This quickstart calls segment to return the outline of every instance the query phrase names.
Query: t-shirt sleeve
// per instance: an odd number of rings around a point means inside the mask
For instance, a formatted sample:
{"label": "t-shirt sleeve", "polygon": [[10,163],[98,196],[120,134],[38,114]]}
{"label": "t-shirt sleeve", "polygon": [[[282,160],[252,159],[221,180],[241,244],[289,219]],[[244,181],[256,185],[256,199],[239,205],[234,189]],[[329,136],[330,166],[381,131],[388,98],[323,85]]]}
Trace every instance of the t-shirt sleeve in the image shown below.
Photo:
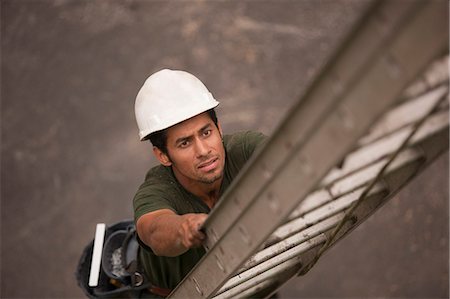
{"label": "t-shirt sleeve", "polygon": [[176,213],[175,209],[168,198],[167,193],[162,191],[161,189],[146,182],[141,187],[136,194],[133,200],[134,216],[136,221],[143,215],[157,210],[164,209],[170,209]]}

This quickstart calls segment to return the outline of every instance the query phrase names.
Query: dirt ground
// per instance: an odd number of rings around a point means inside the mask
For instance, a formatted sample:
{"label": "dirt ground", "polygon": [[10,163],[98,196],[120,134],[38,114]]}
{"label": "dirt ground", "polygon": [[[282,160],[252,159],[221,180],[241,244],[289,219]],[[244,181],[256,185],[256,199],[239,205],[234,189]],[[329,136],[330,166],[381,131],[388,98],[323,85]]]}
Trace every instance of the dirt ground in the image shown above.
{"label": "dirt ground", "polygon": [[[1,0],[1,298],[83,298],[83,294],[77,286],[74,274],[82,249],[93,237],[96,222],[109,224],[132,217],[131,200],[147,169],[154,164],[149,143],[139,143],[134,116],[134,100],[138,90],[148,75],[162,68],[184,69],[197,74],[221,103],[217,112],[224,131],[257,130],[270,134],[292,104],[297,100],[308,83],[361,13],[370,2],[357,0],[207,1],[75,0]],[[448,154],[447,152],[367,221],[327,253],[306,276],[293,279],[279,291],[280,298],[449,298]]]}

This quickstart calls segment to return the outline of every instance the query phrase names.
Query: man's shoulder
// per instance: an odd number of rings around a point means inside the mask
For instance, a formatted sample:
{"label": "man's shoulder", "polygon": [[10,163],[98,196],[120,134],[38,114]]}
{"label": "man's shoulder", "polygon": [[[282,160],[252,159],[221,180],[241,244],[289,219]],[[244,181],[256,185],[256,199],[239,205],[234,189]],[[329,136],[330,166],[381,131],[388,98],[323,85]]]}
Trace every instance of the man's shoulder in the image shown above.
{"label": "man's shoulder", "polygon": [[239,131],[241,132],[236,132],[232,134],[230,134],[224,135],[224,145],[228,148],[232,148],[238,146],[242,146],[246,144],[258,145],[263,142],[267,137],[262,133],[254,131]]}
{"label": "man's shoulder", "polygon": [[151,188],[154,189],[164,189],[168,187],[173,187],[174,183],[175,183],[175,179],[171,170],[170,167],[166,167],[162,165],[158,165],[149,169],[146,174],[144,182],[140,186],[139,190]]}
{"label": "man's shoulder", "polygon": [[161,200],[165,199],[169,200],[175,200],[180,197],[181,191],[178,183],[177,183],[172,171],[171,171],[170,167],[166,167],[162,165],[158,165],[151,168],[146,174],[145,179],[139,187],[135,195],[134,199],[135,201],[142,198],[151,198]]}
{"label": "man's shoulder", "polygon": [[262,146],[266,139],[265,135],[261,133],[252,131],[247,131],[243,132],[239,132],[229,135],[224,135],[224,145],[226,149],[227,157],[227,162],[226,166],[228,171],[232,174],[231,177],[234,177],[238,172],[250,158],[254,151],[258,148]]}
{"label": "man's shoulder", "polygon": [[170,168],[162,165],[160,164],[155,166],[154,166],[148,170],[147,174],[146,175],[145,180],[153,179],[154,180],[166,180],[166,179],[171,177],[172,175]]}

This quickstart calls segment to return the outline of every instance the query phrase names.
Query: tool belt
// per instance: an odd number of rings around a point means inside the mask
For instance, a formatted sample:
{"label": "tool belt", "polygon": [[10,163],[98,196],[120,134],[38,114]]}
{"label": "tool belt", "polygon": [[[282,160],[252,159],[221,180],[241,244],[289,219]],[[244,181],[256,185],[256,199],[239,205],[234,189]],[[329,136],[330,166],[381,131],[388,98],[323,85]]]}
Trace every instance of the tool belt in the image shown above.
{"label": "tool belt", "polygon": [[172,290],[153,286],[145,275],[142,267],[138,259],[140,247],[137,240],[135,226],[133,220],[126,220],[107,227],[104,240],[105,240],[102,252],[101,266],[98,284],[96,287],[89,287],[89,273],[92,259],[94,240],[89,243],[83,251],[79,261],[76,273],[77,282],[80,287],[88,298],[140,298],[143,292],[150,292],[162,297],[167,297]]}

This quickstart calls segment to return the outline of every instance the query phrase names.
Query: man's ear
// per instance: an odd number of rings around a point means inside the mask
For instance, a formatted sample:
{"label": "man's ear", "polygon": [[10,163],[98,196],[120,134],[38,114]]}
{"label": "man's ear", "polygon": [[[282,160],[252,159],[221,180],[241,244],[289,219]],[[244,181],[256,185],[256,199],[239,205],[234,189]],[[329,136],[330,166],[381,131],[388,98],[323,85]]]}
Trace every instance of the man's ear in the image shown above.
{"label": "man's ear", "polygon": [[168,155],[161,151],[158,147],[154,146],[153,148],[153,152],[154,156],[158,159],[161,164],[165,166],[170,166],[173,164],[168,156]]}

